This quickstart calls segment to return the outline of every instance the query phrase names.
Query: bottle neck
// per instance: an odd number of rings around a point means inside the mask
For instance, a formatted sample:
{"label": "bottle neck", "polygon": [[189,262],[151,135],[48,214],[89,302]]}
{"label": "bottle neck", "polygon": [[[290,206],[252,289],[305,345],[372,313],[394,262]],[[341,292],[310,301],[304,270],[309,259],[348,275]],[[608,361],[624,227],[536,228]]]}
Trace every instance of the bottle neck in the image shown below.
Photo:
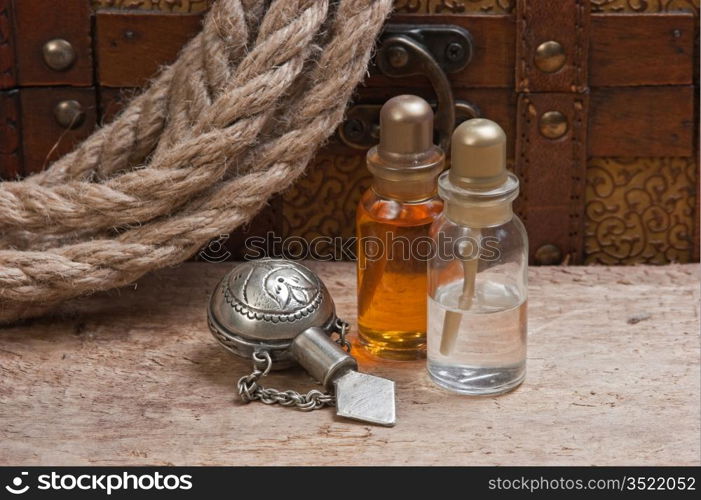
{"label": "bottle neck", "polygon": [[378,177],[374,177],[372,183],[372,189],[378,196],[389,199],[401,202],[418,202],[427,200],[437,196],[437,188],[435,179],[420,181],[394,181]]}
{"label": "bottle neck", "polygon": [[512,202],[501,203],[493,205],[468,204],[452,201],[445,204],[445,213],[446,217],[457,224],[464,226],[473,228],[494,227],[508,222],[514,217]]}
{"label": "bottle neck", "polygon": [[402,202],[417,202],[429,199],[437,195],[437,178],[444,167],[445,157],[442,151],[435,146],[423,153],[411,154],[389,154],[380,152],[377,147],[372,148],[367,155],[367,168],[373,175],[372,188],[378,196]]}
{"label": "bottle neck", "polygon": [[453,185],[449,176],[449,172],[445,172],[438,178],[438,188],[440,196],[445,201],[444,210],[447,218],[460,225],[477,228],[498,226],[511,220],[514,214],[512,204],[519,192],[519,182],[515,175],[507,173],[506,181],[496,188],[489,190],[466,189]]}

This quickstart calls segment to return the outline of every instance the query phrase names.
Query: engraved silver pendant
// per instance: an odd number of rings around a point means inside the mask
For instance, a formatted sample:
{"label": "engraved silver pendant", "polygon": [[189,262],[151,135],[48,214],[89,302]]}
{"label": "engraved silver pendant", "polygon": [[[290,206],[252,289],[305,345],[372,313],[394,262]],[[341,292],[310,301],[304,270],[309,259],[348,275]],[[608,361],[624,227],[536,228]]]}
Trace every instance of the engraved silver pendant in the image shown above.
{"label": "engraved silver pendant", "polygon": [[[296,262],[278,259],[260,259],[240,264],[225,275],[212,294],[208,314],[210,329],[217,340],[227,349],[238,356],[253,360],[254,371],[238,381],[239,394],[245,402],[259,400],[267,404],[278,404],[309,410],[335,405],[339,416],[390,426],[395,425],[394,381],[357,372],[357,361],[344,349],[351,350],[345,336],[349,325],[336,316],[333,300],[324,284],[310,269]],[[298,362],[317,380],[334,393],[324,393],[315,389],[306,394],[261,387],[258,381],[272,369],[282,369]]]}

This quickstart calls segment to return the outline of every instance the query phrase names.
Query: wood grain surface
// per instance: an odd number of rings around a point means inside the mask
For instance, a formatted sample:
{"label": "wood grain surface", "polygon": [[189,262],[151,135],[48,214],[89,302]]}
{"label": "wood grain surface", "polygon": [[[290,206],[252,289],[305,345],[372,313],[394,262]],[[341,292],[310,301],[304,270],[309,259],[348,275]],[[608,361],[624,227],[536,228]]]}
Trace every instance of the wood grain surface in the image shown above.
{"label": "wood grain surface", "polygon": [[9,91],[0,91],[0,179],[12,179],[22,174],[21,128],[20,115],[20,99],[18,90],[11,90]]}
{"label": "wood grain surface", "polygon": [[97,77],[100,85],[108,87],[129,87],[145,85],[157,72],[160,67],[172,63],[181,49],[201,28],[201,16],[193,14],[176,14],[162,15],[138,13],[100,12],[95,16],[96,36]]}
{"label": "wood grain surface", "polygon": [[687,85],[693,83],[693,69],[689,64],[694,58],[694,16],[687,13],[648,14],[604,15],[591,15],[591,24],[590,54],[591,60],[589,83],[591,87],[658,85]]}
{"label": "wood grain surface", "polygon": [[590,157],[686,157],[694,155],[695,141],[695,121],[691,114],[695,90],[694,86],[676,86],[672,87],[650,87],[593,89],[591,93],[589,115],[588,153]]}
{"label": "wood grain surface", "polygon": [[[21,118],[23,165],[24,173],[28,174],[42,170],[62,156],[73,150],[76,145],[86,138],[94,131],[98,113],[94,88],[57,87],[33,87],[19,89],[19,94]],[[85,114],[84,119],[75,128],[67,129],[61,126],[55,118],[54,110],[58,103],[67,100],[74,100],[79,102]]]}
{"label": "wood grain surface", "polygon": [[[0,464],[85,464],[108,465],[141,464],[365,464],[458,464],[699,465],[699,266],[533,268],[530,275],[528,376],[523,386],[505,396],[474,398],[452,395],[430,384],[422,363],[379,363],[355,349],[363,370],[397,380],[398,424],[393,428],[379,428],[336,418],[331,408],[310,413],[252,403],[244,406],[235,399],[234,382],[251,368],[219,347],[206,329],[205,310],[210,292],[230,264],[191,263],[151,275],[133,287],[71,302],[55,316],[0,330]],[[355,322],[354,269],[351,263],[314,264],[335,298],[340,316]],[[310,389],[315,384],[301,369],[273,374],[265,383],[278,388]]]}
{"label": "wood grain surface", "polygon": [[[594,87],[691,84],[693,80],[694,14],[689,13],[647,14],[592,14],[591,19],[591,38],[590,85]],[[185,43],[199,30],[202,14],[164,14],[129,11],[101,11],[96,14],[96,56],[98,60],[98,81],[105,86],[140,86],[154,75],[159,66],[172,61]],[[398,23],[459,25],[469,30],[473,36],[474,48],[473,58],[464,70],[449,76],[454,88],[509,88],[514,86],[515,53],[517,45],[515,19],[508,15],[434,15],[394,15],[389,22]],[[383,76],[374,71],[366,83],[370,87],[397,87],[397,81]],[[404,86],[431,86],[424,77],[403,78]]]}
{"label": "wood grain surface", "polygon": [[[17,82],[22,86],[67,85],[81,87],[91,86],[93,82],[93,68],[91,22],[91,12],[89,4],[83,0],[64,0],[59,3],[54,0],[15,0],[13,4],[14,8],[14,40],[16,55]],[[70,43],[76,54],[75,62],[65,71],[52,70],[44,61],[42,53],[44,44],[51,39],[64,39]]]}
{"label": "wood grain surface", "polygon": [[0,0],[0,89],[11,88],[16,85],[17,70],[15,56],[15,42],[13,6],[12,0]]}

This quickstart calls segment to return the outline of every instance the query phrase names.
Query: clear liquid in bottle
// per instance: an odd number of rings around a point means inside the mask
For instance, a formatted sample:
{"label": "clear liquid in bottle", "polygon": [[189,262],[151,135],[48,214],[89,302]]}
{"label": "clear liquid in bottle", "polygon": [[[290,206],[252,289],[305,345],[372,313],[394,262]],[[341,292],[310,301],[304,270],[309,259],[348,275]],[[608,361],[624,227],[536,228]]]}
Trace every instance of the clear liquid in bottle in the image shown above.
{"label": "clear liquid in bottle", "polygon": [[[473,395],[491,395],[506,392],[518,386],[525,378],[527,334],[527,303],[516,287],[488,281],[477,284],[473,301],[469,310],[460,310],[458,302],[463,286],[462,279],[438,288],[433,296],[428,298],[428,371],[431,377],[438,385],[459,393]],[[455,343],[448,355],[440,351],[446,310],[462,315]]]}

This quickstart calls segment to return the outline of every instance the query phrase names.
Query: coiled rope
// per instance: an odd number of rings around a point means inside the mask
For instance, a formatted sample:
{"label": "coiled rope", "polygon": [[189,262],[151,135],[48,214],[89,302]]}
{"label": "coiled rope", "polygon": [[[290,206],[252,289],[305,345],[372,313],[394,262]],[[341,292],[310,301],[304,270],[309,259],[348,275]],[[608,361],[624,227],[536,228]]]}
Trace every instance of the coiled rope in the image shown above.
{"label": "coiled rope", "polygon": [[271,196],[288,188],[302,173],[317,149],[339,125],[353,90],[364,76],[373,45],[392,4],[391,0],[218,0],[210,9],[201,32],[182,51],[177,61],[167,68],[111,123],[96,131],[77,148],[42,172],[21,181],[0,182],[0,323],[38,315],[66,299],[131,283],[150,271],[184,261],[212,239],[250,220]]}

